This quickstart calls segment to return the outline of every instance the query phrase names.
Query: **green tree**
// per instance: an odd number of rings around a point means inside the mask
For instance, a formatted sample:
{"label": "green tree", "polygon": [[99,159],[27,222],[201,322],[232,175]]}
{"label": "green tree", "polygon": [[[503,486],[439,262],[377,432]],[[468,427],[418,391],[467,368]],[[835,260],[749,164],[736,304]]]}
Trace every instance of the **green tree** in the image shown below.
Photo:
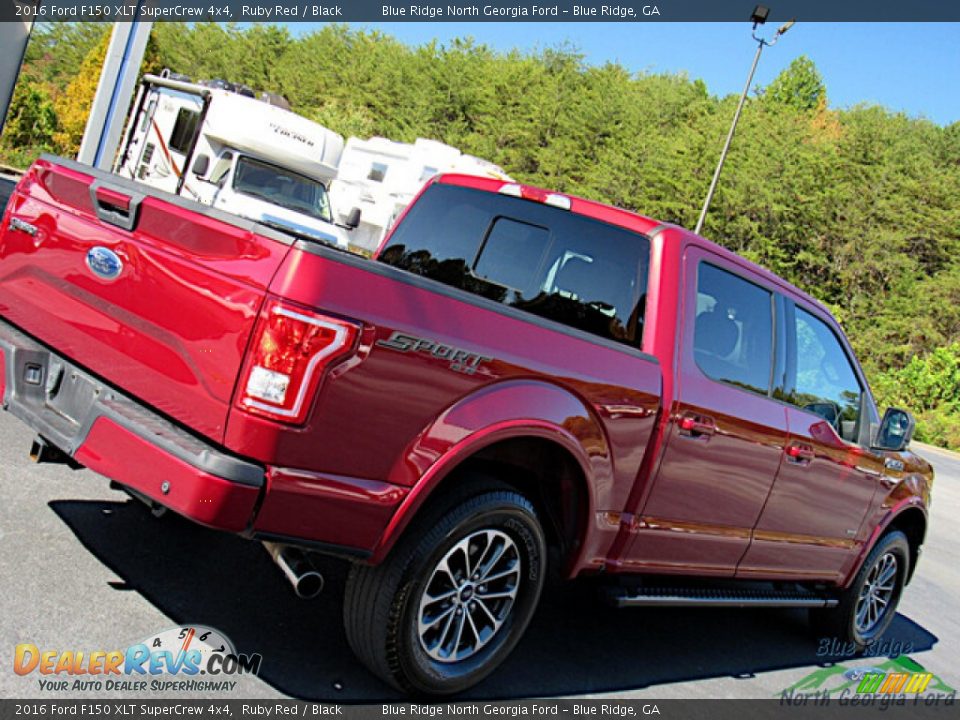
{"label": "green tree", "polygon": [[55,145],[53,137],[57,129],[57,119],[48,88],[45,84],[29,76],[22,76],[15,89],[9,108],[0,143],[0,162],[17,167],[25,167],[40,153],[52,151]]}
{"label": "green tree", "polygon": [[766,89],[765,97],[775,104],[802,111],[809,111],[813,110],[826,101],[826,91],[822,77],[812,60],[802,55],[792,61],[789,67],[780,73]]}
{"label": "green tree", "polygon": [[77,74],[64,91],[54,102],[59,128],[52,136],[60,153],[72,156],[76,154],[80,145],[99,82],[100,75],[110,39],[109,35],[103,34],[97,45],[91,48],[81,63]]}
{"label": "green tree", "polygon": [[911,408],[917,417],[916,437],[921,440],[954,447],[960,447],[960,342],[955,342],[923,356],[915,356],[901,369],[879,375],[876,383],[878,392],[882,400],[891,405]]}

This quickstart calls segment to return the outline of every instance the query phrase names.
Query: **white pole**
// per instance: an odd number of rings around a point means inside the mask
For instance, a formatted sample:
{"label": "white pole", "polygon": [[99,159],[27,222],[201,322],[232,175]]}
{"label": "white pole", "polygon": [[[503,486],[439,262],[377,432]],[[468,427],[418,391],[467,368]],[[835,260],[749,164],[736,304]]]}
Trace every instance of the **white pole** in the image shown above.
{"label": "white pole", "polygon": [[33,25],[32,21],[0,22],[0,47],[3,51],[0,55],[0,133],[2,131],[26,49],[28,39]]}
{"label": "white pole", "polygon": [[95,96],[77,158],[81,162],[106,170],[111,169],[121,136],[153,22],[135,20],[131,22],[115,23]]}
{"label": "white pole", "polygon": [[718,163],[714,174],[697,223],[694,230],[696,234],[700,233],[717,185],[726,158],[735,133],[736,127],[740,116],[765,43],[764,41],[759,41],[757,50],[745,85],[742,93]]}

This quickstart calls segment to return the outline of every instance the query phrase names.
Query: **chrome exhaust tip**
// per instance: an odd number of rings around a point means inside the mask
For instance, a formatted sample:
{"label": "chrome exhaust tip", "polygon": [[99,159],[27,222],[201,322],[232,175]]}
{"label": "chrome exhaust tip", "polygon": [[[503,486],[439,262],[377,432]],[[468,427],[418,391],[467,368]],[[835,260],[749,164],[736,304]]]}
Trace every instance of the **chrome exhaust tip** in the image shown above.
{"label": "chrome exhaust tip", "polygon": [[263,541],[263,546],[291,584],[297,596],[303,599],[311,599],[317,597],[322,591],[324,587],[324,579],[322,575],[316,568],[305,552],[298,548],[268,541]]}

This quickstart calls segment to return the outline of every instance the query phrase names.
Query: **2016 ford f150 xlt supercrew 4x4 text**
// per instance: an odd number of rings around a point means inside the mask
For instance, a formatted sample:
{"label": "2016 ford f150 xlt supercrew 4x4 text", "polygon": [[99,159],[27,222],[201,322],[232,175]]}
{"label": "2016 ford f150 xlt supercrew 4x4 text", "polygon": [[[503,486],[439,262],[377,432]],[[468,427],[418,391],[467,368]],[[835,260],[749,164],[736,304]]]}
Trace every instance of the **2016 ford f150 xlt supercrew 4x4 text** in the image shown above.
{"label": "2016 ford f150 xlt supercrew 4x4 text", "polygon": [[771,273],[686,230],[594,202],[503,181],[451,175],[433,178],[370,261],[64,160],[44,156],[25,174],[6,209],[0,239],[0,394],[5,408],[36,430],[35,455],[63,458],[103,474],[141,499],[210,526],[262,541],[305,595],[313,591],[310,553],[329,553],[353,560],[343,599],[346,634],[357,656],[385,681],[414,694],[451,694],[473,685],[494,669],[518,642],[535,610],[549,572],[558,579],[600,574],[621,579],[605,587],[606,600],[618,606],[670,604],[808,606],[820,633],[865,648],[886,630],[924,542],[932,477],[931,466],[907,449],[913,425],[909,413],[891,408],[880,418],[864,376],[839,326],[822,305]]}

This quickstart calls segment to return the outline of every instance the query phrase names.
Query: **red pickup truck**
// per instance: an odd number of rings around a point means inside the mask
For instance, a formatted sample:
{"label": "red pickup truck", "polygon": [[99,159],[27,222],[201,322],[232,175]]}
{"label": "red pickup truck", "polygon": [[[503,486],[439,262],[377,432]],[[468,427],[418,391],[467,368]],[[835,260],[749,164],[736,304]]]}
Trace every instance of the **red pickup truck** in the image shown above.
{"label": "red pickup truck", "polygon": [[316,551],[353,560],[343,602],[346,633],[354,652],[378,676],[409,693],[457,693],[490,673],[516,645],[533,614],[547,577],[611,576],[605,598],[619,607],[666,604],[809,607],[821,631],[863,649],[886,630],[924,542],[932,477],[931,466],[907,449],[913,425],[909,413],[891,408],[881,420],[862,372],[839,326],[822,305],[769,272],[686,230],[594,202],[503,181],[448,175],[431,180],[372,259],[361,258],[61,159],[43,156],[24,176],[5,211],[0,239],[0,393],[5,408],[36,430],[35,457],[81,464],[110,478],[136,497],[209,526],[263,541],[302,595],[314,594],[322,584],[309,558]]}

